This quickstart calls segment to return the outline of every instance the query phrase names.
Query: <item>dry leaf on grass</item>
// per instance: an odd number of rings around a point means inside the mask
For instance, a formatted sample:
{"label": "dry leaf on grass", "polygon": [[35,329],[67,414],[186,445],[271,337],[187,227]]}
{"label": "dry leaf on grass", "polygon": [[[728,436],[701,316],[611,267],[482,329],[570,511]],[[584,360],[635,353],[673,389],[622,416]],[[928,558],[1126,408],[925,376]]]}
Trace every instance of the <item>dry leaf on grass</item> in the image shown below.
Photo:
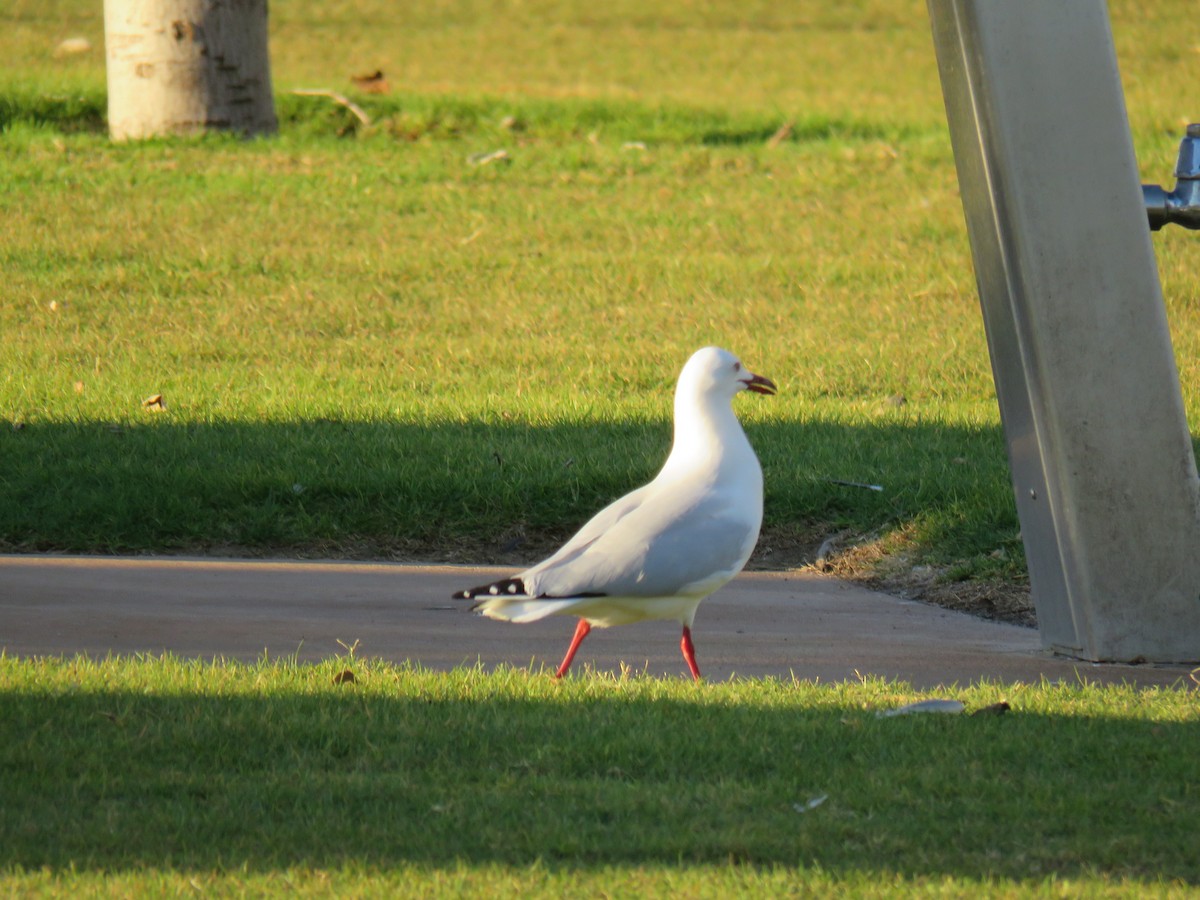
{"label": "dry leaf on grass", "polygon": [[377,70],[371,73],[360,75],[351,75],[350,80],[357,88],[365,93],[386,94],[390,92],[390,86],[382,70]]}

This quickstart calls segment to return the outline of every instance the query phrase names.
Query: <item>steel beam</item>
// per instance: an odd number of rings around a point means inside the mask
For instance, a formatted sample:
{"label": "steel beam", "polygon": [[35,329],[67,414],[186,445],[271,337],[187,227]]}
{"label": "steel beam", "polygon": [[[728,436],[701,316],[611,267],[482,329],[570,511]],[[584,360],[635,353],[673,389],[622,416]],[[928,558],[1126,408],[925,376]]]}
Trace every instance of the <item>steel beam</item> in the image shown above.
{"label": "steel beam", "polygon": [[1133,149],[1106,6],[1102,0],[999,2],[995,0],[927,0],[1042,643],[1051,650],[1088,660],[1182,662],[1200,660],[1200,488]]}

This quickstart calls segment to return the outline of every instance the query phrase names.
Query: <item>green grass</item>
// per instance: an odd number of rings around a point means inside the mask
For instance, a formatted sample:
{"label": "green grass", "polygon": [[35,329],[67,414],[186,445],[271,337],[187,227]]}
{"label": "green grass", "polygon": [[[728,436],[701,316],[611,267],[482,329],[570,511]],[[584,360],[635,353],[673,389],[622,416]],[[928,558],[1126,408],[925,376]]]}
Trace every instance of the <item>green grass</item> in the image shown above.
{"label": "green grass", "polygon": [[[925,13],[920,3],[804,7],[466,3],[398,9],[382,2],[272,6],[272,55],[282,133],[272,141],[196,140],[113,146],[105,139],[101,13],[95,3],[17,0],[0,13],[0,146],[0,355],[0,440],[0,549],[108,552],[170,550],[492,559],[520,533],[530,554],[568,533],[600,505],[650,476],[667,452],[671,386],[680,365],[698,345],[722,343],[781,384],[780,397],[737,401],[766,475],[765,560],[791,561],[832,532],[891,535],[911,559],[944,567],[949,577],[1024,577],[1018,529]],[[1112,10],[1136,139],[1149,181],[1168,178],[1194,55],[1175,40],[1182,3],[1115,4]],[[1200,411],[1200,317],[1192,236],[1168,232],[1155,237],[1189,412]],[[295,86],[351,91],[350,73],[386,71],[395,93],[358,99],[374,120],[368,129],[330,101],[290,95]],[[56,60],[54,46],[77,33],[93,40],[92,53]],[[504,147],[511,161],[476,167],[469,158]],[[161,392],[168,411],[151,415],[140,401]],[[837,480],[883,484],[880,494],[832,484]]]}
{"label": "green grass", "polygon": [[[10,0],[0,12],[0,550],[251,552],[486,560],[522,538],[532,553],[656,470],[669,442],[670,391],[680,364],[700,344],[723,343],[780,384],[780,396],[737,401],[766,474],[766,563],[839,531],[890,536],[884,545],[957,578],[1023,578],[1023,559],[926,15],[922,3],[382,3],[272,3],[272,63],[282,132],[269,142],[213,138],[113,146],[105,139],[102,4],[80,0]],[[314,665],[147,660],[16,660],[0,656],[0,891],[25,896],[207,894],[580,896],[729,895],[1195,896],[1196,694],[1057,684],[947,688],[972,709],[1007,697],[1008,716],[876,719],[874,711],[917,698],[905,684],[818,685],[767,680],[711,684],[463,670],[444,675],[349,658]],[[1168,180],[1182,122],[1195,114],[1195,49],[1177,28],[1193,10],[1181,0],[1110,4],[1143,178]],[[1200,413],[1200,308],[1193,236],[1169,231],[1155,238],[1188,411]],[[330,101],[291,95],[307,86],[346,91],[369,111],[370,128]],[[348,76],[381,68],[394,93],[360,97]],[[55,59],[54,47],[76,34],[92,40],[91,53]],[[476,167],[471,156],[504,148],[510,162]],[[833,479],[883,484],[881,494],[832,484]],[[151,414],[141,400],[158,392],[168,409]]]}
{"label": "green grass", "polygon": [[[878,718],[875,713],[918,697],[906,685],[876,681],[835,685],[769,680],[701,685],[639,677],[550,679],[545,672],[458,670],[445,675],[350,656],[314,665],[183,661],[175,658],[24,660],[0,657],[0,884],[17,894],[210,890],[220,893],[275,891],[430,894],[464,891],[521,895],[683,893],[691,897],[845,890],[874,895],[910,890],[964,894],[1182,894],[1200,883],[1200,860],[1194,852],[1194,812],[1198,800],[1194,748],[1200,735],[1194,692],[1064,684],[952,687],[942,691],[975,709],[1007,698],[1009,715]],[[357,681],[337,686],[333,676],[347,668]],[[828,799],[803,813],[795,808],[823,795]]]}

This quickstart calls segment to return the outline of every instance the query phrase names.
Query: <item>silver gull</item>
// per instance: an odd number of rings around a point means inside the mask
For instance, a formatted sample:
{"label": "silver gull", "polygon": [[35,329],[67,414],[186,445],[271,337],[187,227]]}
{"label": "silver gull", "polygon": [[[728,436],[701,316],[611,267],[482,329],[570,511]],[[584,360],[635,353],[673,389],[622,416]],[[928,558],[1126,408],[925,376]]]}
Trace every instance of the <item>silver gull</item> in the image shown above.
{"label": "silver gull", "polygon": [[568,670],[578,648],[592,627],[606,627],[656,619],[677,620],[682,624],[681,650],[694,679],[701,679],[690,631],[699,602],[732,579],[743,568],[757,542],[762,516],[762,470],[730,403],[741,390],[774,395],[777,386],[769,379],[748,371],[736,356],[721,348],[707,347],[695,352],[683,368],[675,391],[673,445],[664,466],[652,481],[603,508],[551,557],[512,577],[453,594],[456,599],[476,601],[471,609],[490,618],[519,623],[533,622],[555,614],[579,617],[574,637],[555,675],[561,678]]}

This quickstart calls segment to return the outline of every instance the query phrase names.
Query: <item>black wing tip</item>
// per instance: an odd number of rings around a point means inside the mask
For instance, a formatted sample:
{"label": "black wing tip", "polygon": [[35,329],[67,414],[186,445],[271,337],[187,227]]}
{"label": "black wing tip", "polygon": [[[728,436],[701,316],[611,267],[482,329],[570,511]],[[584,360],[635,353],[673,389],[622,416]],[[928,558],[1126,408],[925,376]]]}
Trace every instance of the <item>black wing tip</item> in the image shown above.
{"label": "black wing tip", "polygon": [[488,599],[493,597],[510,596],[527,596],[525,585],[520,578],[509,578],[488,584],[455,592],[452,596],[453,599],[464,600]]}

